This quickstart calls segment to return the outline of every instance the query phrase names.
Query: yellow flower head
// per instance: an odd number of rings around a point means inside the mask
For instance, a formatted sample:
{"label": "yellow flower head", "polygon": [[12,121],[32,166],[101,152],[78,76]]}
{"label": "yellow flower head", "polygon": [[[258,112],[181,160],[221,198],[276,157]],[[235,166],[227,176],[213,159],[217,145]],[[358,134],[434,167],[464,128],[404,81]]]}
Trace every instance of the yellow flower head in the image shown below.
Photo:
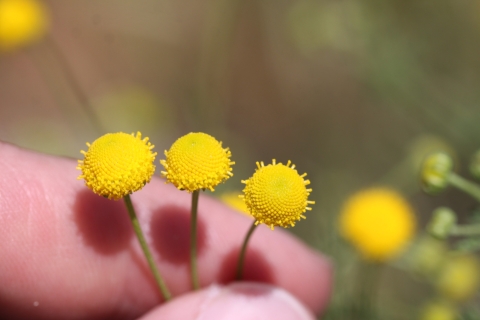
{"label": "yellow flower head", "polygon": [[478,291],[480,282],[480,264],[476,257],[472,255],[461,255],[448,260],[448,261],[441,271],[439,277],[436,281],[436,286],[443,296],[454,301],[462,301],[467,300],[473,296]]}
{"label": "yellow flower head", "polygon": [[181,190],[186,190],[190,192],[202,189],[208,189],[212,191],[220,183],[233,176],[231,166],[235,163],[230,161],[231,153],[228,148],[223,148],[222,143],[218,141],[213,137],[204,133],[190,133],[175,141],[169,150],[165,152],[166,159],[159,162],[166,168],[160,173],[167,178],[167,182],[171,183]]}
{"label": "yellow flower head", "polygon": [[87,186],[97,194],[111,199],[118,200],[129,194],[142,188],[146,183],[150,181],[155,169],[154,160],[157,153],[153,153],[151,150],[154,146],[149,142],[147,138],[142,139],[139,131],[136,135],[119,132],[104,135],[96,140],[91,144],[87,143],[89,148],[87,152],[82,150],[81,152],[85,157],[84,161],[80,160],[77,169],[81,170],[82,174],[77,178],[84,179]]}
{"label": "yellow flower head", "polygon": [[37,40],[45,34],[48,28],[48,22],[47,11],[41,2],[34,0],[0,0],[0,51],[5,51],[14,49],[31,43]]}
{"label": "yellow flower head", "polygon": [[246,184],[243,197],[250,214],[256,219],[256,223],[263,223],[269,226],[273,230],[275,226],[280,226],[286,228],[295,226],[295,222],[306,217],[302,214],[307,210],[312,210],[307,204],[314,204],[314,201],[309,201],[308,196],[312,190],[305,187],[311,182],[303,179],[307,174],[300,175],[290,161],[285,165],[277,163],[274,158],[272,163],[265,166],[263,162],[257,164],[257,168],[253,176],[241,183]]}
{"label": "yellow flower head", "polygon": [[352,196],[346,203],[340,217],[340,230],[343,236],[351,242],[361,253],[367,259],[379,261],[384,261],[392,258],[404,248],[413,235],[416,224],[416,220],[411,208],[404,198],[395,191],[383,188],[375,188],[362,191]]}

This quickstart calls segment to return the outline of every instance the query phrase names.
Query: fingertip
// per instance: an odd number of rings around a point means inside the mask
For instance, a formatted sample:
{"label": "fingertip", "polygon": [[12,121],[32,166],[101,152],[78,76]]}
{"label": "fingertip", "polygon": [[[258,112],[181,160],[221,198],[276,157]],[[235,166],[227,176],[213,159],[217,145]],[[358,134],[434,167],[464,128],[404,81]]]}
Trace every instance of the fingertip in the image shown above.
{"label": "fingertip", "polygon": [[[83,314],[93,318],[99,315],[123,313],[133,317],[141,314],[160,301],[151,275],[134,236],[122,205],[99,197],[83,186],[83,182],[75,179],[78,174],[73,161],[39,154],[0,143],[2,176],[0,180],[0,222],[4,222],[0,228],[5,239],[12,239],[12,245],[1,247],[2,259],[9,262],[0,265],[2,285],[0,292],[0,304],[14,301],[11,307],[12,312],[24,312],[50,318],[62,318],[69,314]],[[279,228],[273,232],[265,226],[260,226],[251,240],[247,253],[245,269],[246,279],[269,283],[286,290],[314,313],[321,313],[326,306],[331,290],[332,265],[327,259]],[[191,287],[188,269],[189,229],[189,195],[164,184],[163,180],[153,178],[151,183],[132,197],[140,221],[159,259],[159,266],[172,292],[177,295],[187,292]],[[203,196],[199,205],[199,272],[203,285],[222,282],[226,270],[233,274],[241,242],[251,222],[245,216],[231,214],[228,209],[213,199]],[[196,318],[189,309],[179,310],[172,308],[176,312],[184,311],[186,319]],[[201,299],[202,295],[194,293],[180,299]],[[32,309],[31,304],[40,300],[40,306]]]}
{"label": "fingertip", "polygon": [[237,283],[222,287],[215,285],[206,288],[200,291],[189,294],[173,300],[169,303],[155,309],[140,319],[142,320],[171,319],[179,320],[196,319],[203,319],[216,320],[225,319],[234,320],[265,319],[288,320],[312,320],[316,318],[301,302],[288,292],[280,288],[264,284],[249,282]]}

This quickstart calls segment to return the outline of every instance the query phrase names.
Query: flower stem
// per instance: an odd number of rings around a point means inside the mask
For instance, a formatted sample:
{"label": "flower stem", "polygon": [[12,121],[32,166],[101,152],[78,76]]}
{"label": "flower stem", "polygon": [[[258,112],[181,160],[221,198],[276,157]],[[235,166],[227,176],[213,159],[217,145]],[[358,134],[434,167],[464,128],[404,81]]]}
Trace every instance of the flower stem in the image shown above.
{"label": "flower stem", "polygon": [[191,214],[191,218],[190,251],[191,274],[192,284],[195,291],[200,288],[198,275],[197,260],[197,213],[199,194],[200,190],[195,190],[192,194]]}
{"label": "flower stem", "polygon": [[373,320],[378,319],[377,308],[378,291],[382,273],[383,265],[376,262],[369,262],[364,260],[360,260],[356,270],[357,274],[356,293],[353,303],[353,315],[355,319],[357,315],[363,318]]}
{"label": "flower stem", "polygon": [[478,201],[480,201],[480,186],[474,183],[467,180],[453,172],[448,175],[448,180],[450,184],[461,190],[475,198]]}
{"label": "flower stem", "polygon": [[123,198],[126,205],[133,228],[139,241],[145,256],[159,288],[166,302],[171,299],[171,295],[154,262],[153,257],[149,249],[141,228],[133,206],[131,200],[130,195],[127,195]]}
{"label": "flower stem", "polygon": [[243,243],[242,246],[240,253],[236,270],[236,280],[241,280],[243,276],[243,269],[246,252],[247,245],[251,236],[257,225],[255,220],[252,224],[248,231]]}
{"label": "flower stem", "polygon": [[62,51],[60,47],[51,35],[49,35],[45,38],[44,42],[56,60],[65,76],[66,81],[70,86],[81,107],[91,122],[95,130],[96,130],[100,133],[104,133],[105,131],[101,122],[94,108],[91,103],[90,99],[86,93],[81,86],[66,56]]}

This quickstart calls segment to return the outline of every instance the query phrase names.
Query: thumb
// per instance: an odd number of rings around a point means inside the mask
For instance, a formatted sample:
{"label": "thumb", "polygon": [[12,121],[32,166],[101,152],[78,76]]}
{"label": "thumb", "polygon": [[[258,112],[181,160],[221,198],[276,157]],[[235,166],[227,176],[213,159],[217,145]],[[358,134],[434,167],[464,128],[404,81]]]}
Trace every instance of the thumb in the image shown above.
{"label": "thumb", "polygon": [[314,320],[315,316],[287,291],[270,285],[250,282],[244,282],[240,283],[235,283],[225,286],[213,285],[202,290],[190,293],[174,299],[170,302],[156,308],[140,319],[143,320],[154,320],[158,319],[167,320],[173,319],[178,320],[221,320],[225,319],[232,320],[268,319],[285,320]]}

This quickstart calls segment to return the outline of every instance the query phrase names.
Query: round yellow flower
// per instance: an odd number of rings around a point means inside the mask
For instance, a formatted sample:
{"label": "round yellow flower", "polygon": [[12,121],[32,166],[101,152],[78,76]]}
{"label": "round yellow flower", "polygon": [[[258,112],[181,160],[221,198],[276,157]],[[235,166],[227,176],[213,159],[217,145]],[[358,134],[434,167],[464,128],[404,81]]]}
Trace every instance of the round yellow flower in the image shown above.
{"label": "round yellow flower", "polygon": [[175,141],[169,150],[165,152],[166,159],[159,162],[166,168],[160,173],[171,183],[181,190],[186,190],[190,192],[202,189],[208,189],[213,191],[216,186],[233,175],[231,166],[235,163],[230,161],[231,153],[228,148],[223,148],[221,143],[211,136],[204,133],[190,133]]}
{"label": "round yellow flower", "polygon": [[46,32],[48,28],[48,18],[46,9],[41,2],[34,0],[0,0],[0,49],[5,51],[14,49],[26,45],[35,41],[42,37]]}
{"label": "round yellow flower", "polygon": [[467,300],[473,296],[478,291],[480,282],[480,264],[477,258],[472,255],[462,255],[449,259],[441,271],[439,277],[436,281],[436,286],[443,296],[451,300],[458,301],[462,301]]}
{"label": "round yellow flower", "polygon": [[404,198],[395,191],[383,188],[374,188],[359,192],[351,197],[346,203],[340,217],[340,230],[343,236],[351,242],[361,253],[365,258],[378,261],[388,260],[398,254],[406,245],[413,235],[416,224],[416,220],[411,208]]}
{"label": "round yellow flower", "polygon": [[256,220],[256,224],[263,223],[269,226],[273,230],[275,226],[280,226],[286,228],[295,226],[295,222],[306,217],[302,214],[307,210],[312,210],[307,204],[314,204],[314,201],[309,201],[308,196],[312,190],[305,187],[311,182],[303,179],[307,174],[300,175],[290,161],[285,165],[277,163],[274,158],[272,163],[265,166],[263,162],[257,164],[257,168],[253,176],[247,180],[241,181],[246,185],[243,191],[244,195],[243,198],[250,213]]}
{"label": "round yellow flower", "polygon": [[154,146],[149,142],[147,138],[142,139],[139,131],[136,135],[119,132],[120,133],[107,134],[97,139],[92,144],[86,143],[89,148],[87,152],[82,150],[81,152],[85,157],[84,161],[80,160],[77,169],[81,170],[82,174],[77,178],[84,179],[86,184],[94,193],[111,199],[118,200],[129,194],[142,188],[146,183],[150,181],[155,169],[154,160],[157,153],[153,153],[151,150]]}

